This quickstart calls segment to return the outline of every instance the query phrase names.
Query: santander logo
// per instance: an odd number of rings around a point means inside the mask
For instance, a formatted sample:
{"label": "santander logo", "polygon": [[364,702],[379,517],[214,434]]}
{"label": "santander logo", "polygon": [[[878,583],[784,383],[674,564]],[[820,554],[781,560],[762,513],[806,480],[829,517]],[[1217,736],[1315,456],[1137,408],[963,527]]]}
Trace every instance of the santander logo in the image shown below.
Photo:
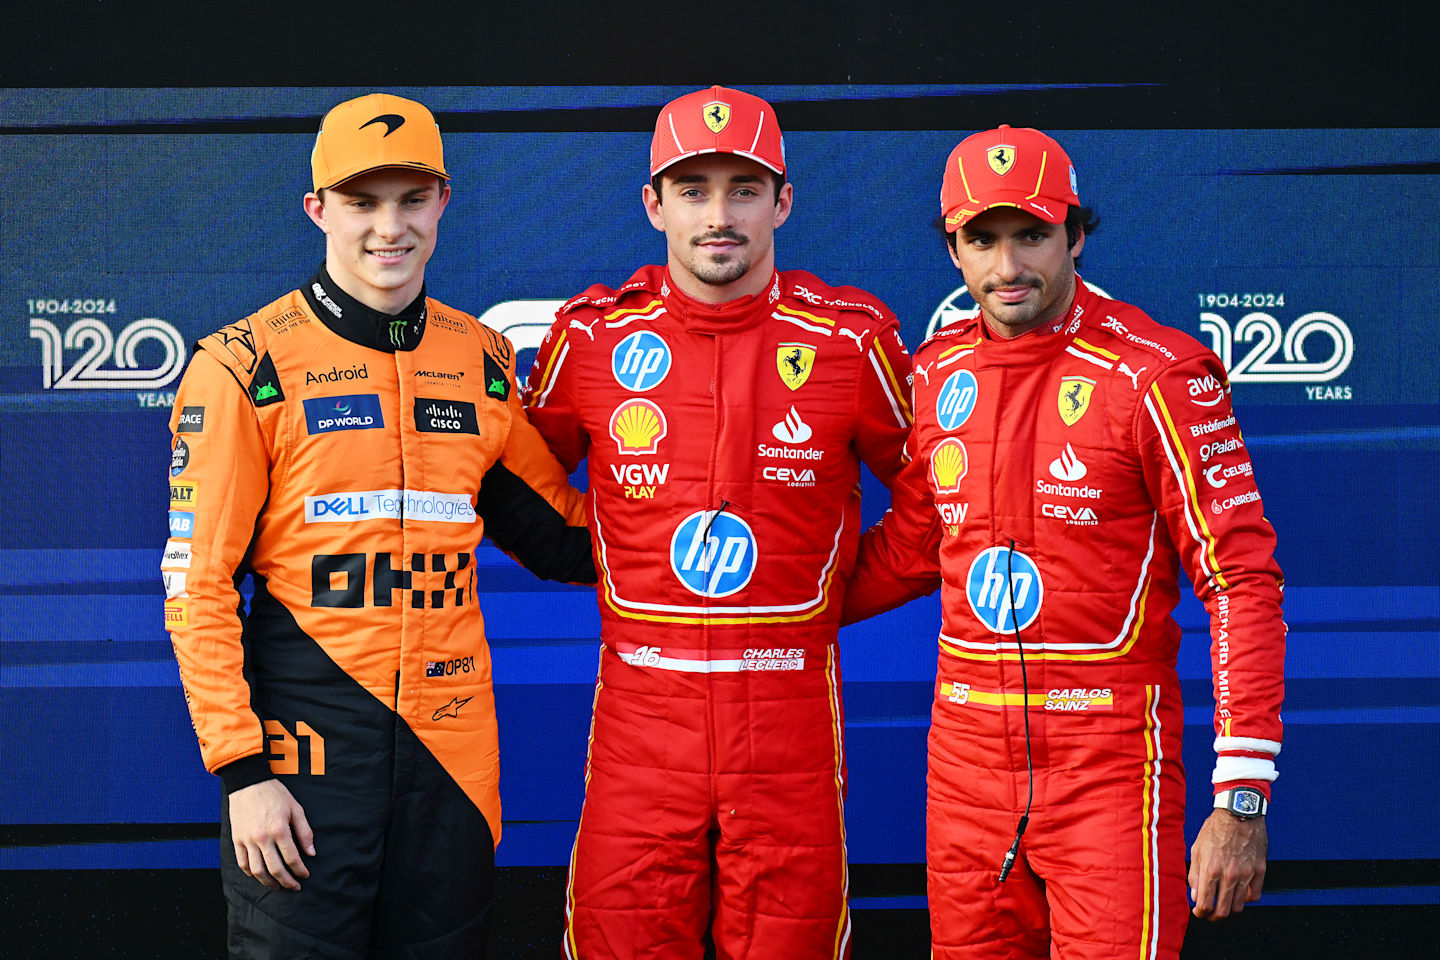
{"label": "santander logo", "polygon": [[1079,480],[1086,476],[1088,469],[1074,452],[1072,446],[1068,442],[1060,457],[1050,463],[1049,470],[1052,476],[1061,481],[1074,482]]}
{"label": "santander logo", "polygon": [[772,433],[776,439],[789,444],[799,444],[807,441],[814,435],[811,427],[803,421],[793,405],[783,421],[773,426]]}

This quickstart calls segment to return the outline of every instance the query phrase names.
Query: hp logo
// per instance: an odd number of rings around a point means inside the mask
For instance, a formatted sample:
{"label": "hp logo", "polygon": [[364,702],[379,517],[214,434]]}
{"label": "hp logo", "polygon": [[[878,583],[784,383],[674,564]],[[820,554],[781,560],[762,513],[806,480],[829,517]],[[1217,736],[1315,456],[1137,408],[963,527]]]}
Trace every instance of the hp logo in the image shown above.
{"label": "hp logo", "polygon": [[731,514],[712,511],[700,511],[685,518],[676,529],[671,542],[671,563],[673,571],[688,590],[701,596],[715,598],[729,596],[741,590],[749,583],[756,565],[757,549],[753,531],[745,521]]}
{"label": "hp logo", "polygon": [[968,370],[961,370],[947,377],[938,394],[936,404],[937,421],[941,429],[947,431],[956,430],[966,422],[974,410],[978,393],[978,383],[973,373]]}
{"label": "hp logo", "polygon": [[[1007,633],[1028,628],[1037,618],[1043,599],[1043,583],[1037,566],[1027,555],[996,546],[982,551],[971,564],[967,577],[966,593],[971,607],[977,618],[993,633]],[[1012,575],[1009,584],[1006,576],[1007,570]]]}
{"label": "hp logo", "polygon": [[650,331],[638,331],[627,336],[616,345],[612,353],[612,371],[618,383],[629,390],[643,392],[658,386],[665,378],[671,366],[671,354],[668,345],[658,334]]}

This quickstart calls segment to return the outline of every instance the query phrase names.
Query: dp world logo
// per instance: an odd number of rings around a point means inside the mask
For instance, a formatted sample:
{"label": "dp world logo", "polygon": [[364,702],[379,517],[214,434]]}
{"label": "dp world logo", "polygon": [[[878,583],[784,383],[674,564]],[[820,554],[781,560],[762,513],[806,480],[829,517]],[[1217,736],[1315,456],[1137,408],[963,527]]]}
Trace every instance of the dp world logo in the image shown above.
{"label": "dp world logo", "polygon": [[936,407],[937,422],[942,430],[952,431],[957,429],[966,422],[973,411],[978,393],[978,383],[973,373],[968,370],[961,370],[952,374],[946,379],[937,396]]}
{"label": "dp world logo", "polygon": [[651,331],[638,331],[627,336],[618,343],[612,353],[612,371],[618,383],[630,390],[640,392],[647,391],[659,385],[667,375],[671,365],[671,355],[668,345],[659,335]]}
{"label": "dp world logo", "polygon": [[1043,585],[1037,565],[1025,554],[998,545],[982,551],[971,564],[967,577],[966,593],[972,610],[978,619],[992,632],[1004,634],[1027,628],[1036,620],[1043,600]]}
{"label": "dp world logo", "polygon": [[753,531],[745,521],[731,514],[714,511],[700,511],[685,518],[676,529],[671,542],[671,568],[687,589],[701,596],[715,598],[729,596],[743,589],[752,578],[757,558],[757,548]]}

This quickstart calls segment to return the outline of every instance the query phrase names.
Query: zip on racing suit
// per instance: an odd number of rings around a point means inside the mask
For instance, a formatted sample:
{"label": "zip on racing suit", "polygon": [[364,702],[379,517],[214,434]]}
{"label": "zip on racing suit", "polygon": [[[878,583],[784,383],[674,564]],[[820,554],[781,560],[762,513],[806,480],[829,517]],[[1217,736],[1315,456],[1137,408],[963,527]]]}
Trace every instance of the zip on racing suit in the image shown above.
{"label": "zip on racing suit", "polygon": [[[1183,714],[1176,668],[1180,631],[1172,616],[1182,564],[1210,615],[1215,699],[1215,791],[1245,785],[1268,795],[1281,738],[1284,641],[1280,570],[1223,368],[1213,353],[1183,333],[1161,326],[1132,306],[1097,296],[1077,279],[1077,299],[1060,322],[1010,340],[994,338],[977,316],[941,330],[916,352],[912,455],[885,519],[861,540],[855,578],[866,587],[846,594],[846,623],[934,589],[938,562],[943,614],[929,744],[927,854],[934,957],[1043,956],[1092,957],[1177,956],[1188,918],[1184,845]],[[1003,885],[995,880],[1028,802],[1026,715],[1034,773],[1033,807],[1014,871]]]}
{"label": "zip on racing suit", "polygon": [[588,456],[588,500],[599,582],[602,640],[583,808],[567,890],[567,957],[701,957],[708,925],[720,957],[834,957],[848,954],[849,923],[844,823],[845,767],[836,628],[858,534],[860,461],[887,484],[897,476],[911,419],[908,398],[909,359],[890,310],[861,289],[827,286],[806,272],[779,272],[760,294],[719,306],[703,304],[678,291],[661,267],[644,267],[617,291],[597,285],[561,308],[532,368],[526,400],[531,421],[568,468]]}
{"label": "zip on racing suit", "polygon": [[[226,793],[277,776],[301,804],[317,838],[302,891],[271,892],[238,870],[230,838],[228,803],[222,805],[222,876],[230,909],[230,949],[235,956],[359,957],[375,951],[410,957],[472,957],[482,953],[500,816],[497,745],[489,653],[476,600],[474,552],[482,531],[544,578],[594,580],[581,497],[525,418],[513,378],[514,352],[505,338],[423,294],[397,317],[377,313],[339,290],[323,268],[308,285],[202,340],[180,387],[172,416],[170,539],[162,563],[167,592],[165,614],[206,768],[221,775]],[[245,612],[236,586],[247,573],[254,579],[254,600]]]}

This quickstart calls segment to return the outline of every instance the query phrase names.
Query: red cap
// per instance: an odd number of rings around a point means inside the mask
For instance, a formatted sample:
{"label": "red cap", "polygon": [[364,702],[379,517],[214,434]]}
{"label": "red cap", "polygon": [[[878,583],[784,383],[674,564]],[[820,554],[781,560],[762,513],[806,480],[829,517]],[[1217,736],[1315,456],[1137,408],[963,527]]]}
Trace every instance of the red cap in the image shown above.
{"label": "red cap", "polygon": [[947,161],[941,187],[941,205],[947,232],[955,232],[969,220],[994,207],[1011,206],[1055,224],[1065,221],[1069,206],[1079,206],[1075,170],[1066,152],[1054,139],[1036,129],[1004,126],[972,135],[956,146]]}
{"label": "red cap", "polygon": [[652,178],[674,163],[692,156],[709,153],[729,153],[748,158],[783,176],[786,172],[783,137],[772,107],[764,100],[751,94],[718,86],[685,95],[669,103],[661,110],[652,140],[650,165]]}

